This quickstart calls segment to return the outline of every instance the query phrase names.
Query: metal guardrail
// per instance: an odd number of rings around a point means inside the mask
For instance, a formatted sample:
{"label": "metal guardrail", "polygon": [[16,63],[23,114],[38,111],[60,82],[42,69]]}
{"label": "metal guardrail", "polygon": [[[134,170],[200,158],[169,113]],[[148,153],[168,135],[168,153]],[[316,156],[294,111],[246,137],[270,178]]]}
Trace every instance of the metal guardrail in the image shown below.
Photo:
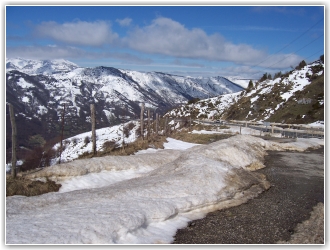
{"label": "metal guardrail", "polygon": [[220,123],[216,123],[215,121],[204,121],[203,122],[220,126],[221,125],[226,125],[246,127],[253,129],[258,130],[265,133],[274,134],[281,134],[281,137],[290,138],[315,138],[324,139],[324,128],[318,127],[314,127],[302,124],[293,124],[271,123],[265,123],[268,125],[266,126],[262,123],[247,121],[238,121],[234,120],[226,121],[220,121]]}

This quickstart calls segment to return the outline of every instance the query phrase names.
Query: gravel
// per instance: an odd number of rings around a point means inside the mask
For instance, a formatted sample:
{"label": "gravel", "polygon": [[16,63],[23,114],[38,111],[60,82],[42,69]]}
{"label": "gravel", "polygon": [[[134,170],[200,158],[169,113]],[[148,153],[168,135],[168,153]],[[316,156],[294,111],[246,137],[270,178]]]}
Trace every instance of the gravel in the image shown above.
{"label": "gravel", "polygon": [[178,230],[173,244],[324,244],[324,146],[318,149],[310,150],[303,152],[287,152],[269,151],[265,159],[265,168],[257,171],[264,174],[271,183],[271,188],[261,194],[257,197],[239,206],[213,212],[208,214],[205,218],[191,222],[186,228]]}

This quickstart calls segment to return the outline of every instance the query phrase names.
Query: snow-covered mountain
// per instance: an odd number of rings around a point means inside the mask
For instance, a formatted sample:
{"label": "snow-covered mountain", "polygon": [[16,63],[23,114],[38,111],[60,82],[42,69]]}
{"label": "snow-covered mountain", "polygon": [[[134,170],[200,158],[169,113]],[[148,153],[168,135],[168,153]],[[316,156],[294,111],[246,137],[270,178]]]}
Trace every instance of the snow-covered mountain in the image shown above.
{"label": "snow-covered mountain", "polygon": [[[13,104],[17,121],[19,145],[28,146],[30,136],[40,134],[46,141],[59,135],[61,130],[61,122],[64,111],[65,121],[64,136],[71,136],[90,130],[90,104],[95,104],[97,128],[105,127],[129,120],[136,119],[140,116],[140,106],[143,101],[146,107],[152,109],[161,114],[171,108],[194,98],[206,98],[241,91],[242,87],[222,77],[186,77],[167,74],[159,72],[150,72],[144,73],[101,66],[93,68],[83,68],[65,60],[30,60],[18,58],[14,59],[6,58],[6,102]],[[10,134],[10,123],[8,117],[7,121],[8,135]],[[6,145],[10,147],[10,137]]]}
{"label": "snow-covered mountain", "polygon": [[324,121],[324,64],[320,61],[316,61],[300,69],[293,70],[273,80],[267,80],[255,83],[253,88],[200,101],[193,103],[180,106],[170,111],[166,115],[172,117],[186,117],[191,116],[195,118],[224,119],[244,120],[255,121],[266,121],[292,123],[310,123],[318,121]]}
{"label": "snow-covered mountain", "polygon": [[79,66],[69,61],[63,59],[47,60],[32,60],[28,59],[18,58],[8,59],[7,57],[6,62],[6,68],[7,72],[13,70],[17,70],[24,73],[29,74],[35,75],[36,74],[41,74],[48,75],[60,72],[66,72],[70,71],[79,67]]}

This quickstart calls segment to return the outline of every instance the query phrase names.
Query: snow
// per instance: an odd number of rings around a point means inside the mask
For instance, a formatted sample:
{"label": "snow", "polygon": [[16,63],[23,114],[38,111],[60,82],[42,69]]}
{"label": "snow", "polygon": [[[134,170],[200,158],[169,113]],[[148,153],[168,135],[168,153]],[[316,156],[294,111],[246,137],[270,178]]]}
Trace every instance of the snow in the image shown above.
{"label": "snow", "polygon": [[29,98],[25,96],[22,98],[22,102],[28,103],[29,102]]}
{"label": "snow", "polygon": [[10,63],[15,67],[13,68],[7,68],[7,71],[13,70],[19,70],[27,74],[33,74],[31,75],[40,74],[51,74],[55,72],[73,70],[71,69],[75,68],[79,66],[75,64],[66,60],[61,59],[47,60],[35,60],[19,58],[6,58],[6,64]]}
{"label": "snow", "polygon": [[[110,127],[98,129],[96,131],[97,142],[96,143],[96,150],[100,151],[104,150],[104,143],[108,141],[112,141],[116,143],[116,147],[121,147],[123,140],[125,144],[129,143],[134,142],[137,138],[135,134],[140,122],[135,121],[131,121],[126,123]],[[92,153],[92,139],[91,141],[92,131],[84,133],[66,139],[63,141],[64,149],[61,155],[61,162],[66,162],[71,161],[86,153]],[[124,135],[123,139],[123,127],[126,127],[129,123],[133,123],[134,127],[129,132],[128,138]],[[54,145],[54,150],[60,150],[60,142]],[[52,160],[52,165],[59,162],[59,157]]]}
{"label": "snow", "polygon": [[[10,162],[11,163],[6,163],[5,167],[6,165],[6,172],[10,172],[11,171],[12,163]],[[19,166],[23,164],[23,161],[22,160],[18,160],[16,163],[16,166]]]}
{"label": "snow", "polygon": [[178,145],[179,141],[169,140],[167,147],[180,148],[180,150],[162,150],[156,153],[127,156],[110,156],[99,158],[85,159],[50,167],[30,175],[31,178],[44,178],[50,175],[63,184],[61,191],[32,197],[14,196],[6,198],[6,244],[166,244],[172,242],[177,229],[185,227],[189,221],[203,217],[206,213],[220,209],[241,204],[254,197],[269,187],[269,183],[249,170],[249,166],[257,162],[262,166],[262,160],[267,150],[303,150],[311,146],[316,147],[324,144],[323,140],[301,139],[294,143],[277,143],[246,135],[239,135],[206,145],[199,145],[183,150],[184,144]]}
{"label": "snow", "polygon": [[321,128],[319,129],[324,129],[324,121],[317,121],[315,122],[307,125],[314,127]]}
{"label": "snow", "polygon": [[40,105],[38,106],[39,110],[37,110],[37,113],[42,115],[46,113],[47,113],[48,109],[44,106],[42,105]]}
{"label": "snow", "polygon": [[164,143],[164,148],[167,149],[168,149],[185,150],[192,147],[199,145],[200,144],[197,144],[185,142],[171,138],[167,138],[167,141],[169,142]]}
{"label": "snow", "polygon": [[34,87],[34,85],[27,82],[22,78],[21,77],[17,83],[21,88],[30,88]]}

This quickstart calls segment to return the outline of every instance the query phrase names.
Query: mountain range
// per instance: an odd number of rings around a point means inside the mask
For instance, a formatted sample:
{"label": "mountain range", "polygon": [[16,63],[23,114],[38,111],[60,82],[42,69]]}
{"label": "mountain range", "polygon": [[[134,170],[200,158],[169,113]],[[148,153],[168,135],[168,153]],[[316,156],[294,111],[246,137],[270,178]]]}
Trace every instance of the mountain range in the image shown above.
{"label": "mountain range", "polygon": [[[96,113],[96,128],[111,126],[128,120],[137,119],[140,115],[140,106],[143,101],[147,109],[151,109],[163,115],[167,110],[196,98],[202,99],[242,91],[244,88],[221,76],[211,77],[187,77],[168,74],[160,72],[140,72],[101,66],[92,68],[84,68],[66,60],[34,60],[18,58],[6,58],[6,102],[14,105],[18,134],[18,144],[22,147],[31,147],[31,139],[39,135],[39,140],[48,140],[60,136],[62,116],[64,116],[64,137],[70,136],[91,130],[90,117],[90,104],[94,104]],[[7,132],[7,149],[11,146],[10,132],[11,128],[8,109],[7,107]]]}

